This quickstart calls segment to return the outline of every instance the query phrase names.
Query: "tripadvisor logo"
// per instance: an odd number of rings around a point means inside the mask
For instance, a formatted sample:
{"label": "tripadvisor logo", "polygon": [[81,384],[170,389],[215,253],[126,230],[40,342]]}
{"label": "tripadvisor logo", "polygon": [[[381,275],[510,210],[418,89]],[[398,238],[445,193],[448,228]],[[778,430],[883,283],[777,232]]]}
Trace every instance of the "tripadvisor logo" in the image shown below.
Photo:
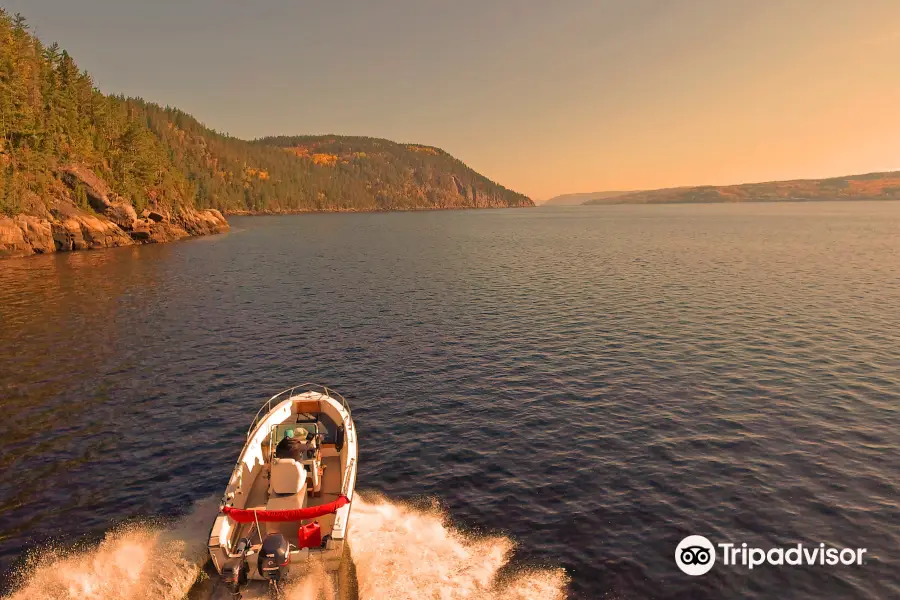
{"label": "tripadvisor logo", "polygon": [[706,537],[697,535],[691,535],[684,538],[678,545],[676,549],[675,556],[676,563],[681,570],[685,573],[692,576],[702,575],[708,572],[715,563],[716,558],[716,554],[714,546]]}
{"label": "tripadvisor logo", "polygon": [[678,545],[675,552],[675,562],[684,573],[693,576],[704,575],[716,564],[717,546],[724,566],[744,566],[751,570],[762,565],[782,566],[786,565],[791,566],[807,565],[812,566],[859,565],[863,565],[863,556],[868,550],[864,548],[842,548],[827,547],[823,542],[817,545],[809,546],[799,543],[785,548],[771,548],[767,550],[749,546],[745,543],[720,543],[715,545],[704,536],[690,535],[683,539]]}

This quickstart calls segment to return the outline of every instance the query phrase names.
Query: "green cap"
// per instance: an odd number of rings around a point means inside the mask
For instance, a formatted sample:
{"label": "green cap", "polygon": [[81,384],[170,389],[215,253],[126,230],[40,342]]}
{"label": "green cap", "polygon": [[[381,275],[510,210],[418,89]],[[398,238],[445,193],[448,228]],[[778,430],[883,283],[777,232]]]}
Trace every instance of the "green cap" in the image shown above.
{"label": "green cap", "polygon": [[284,437],[287,438],[293,438],[294,436],[294,431],[291,429],[289,429],[284,432]]}

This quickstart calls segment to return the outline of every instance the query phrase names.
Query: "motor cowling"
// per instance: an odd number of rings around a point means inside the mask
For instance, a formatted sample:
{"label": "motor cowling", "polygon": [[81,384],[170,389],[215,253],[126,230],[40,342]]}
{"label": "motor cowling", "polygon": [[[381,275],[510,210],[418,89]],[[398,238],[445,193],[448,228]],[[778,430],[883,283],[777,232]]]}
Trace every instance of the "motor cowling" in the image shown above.
{"label": "motor cowling", "polygon": [[286,538],[280,533],[272,533],[265,538],[261,547],[258,559],[258,571],[262,576],[271,581],[280,581],[286,577],[288,568],[290,561],[290,545]]}

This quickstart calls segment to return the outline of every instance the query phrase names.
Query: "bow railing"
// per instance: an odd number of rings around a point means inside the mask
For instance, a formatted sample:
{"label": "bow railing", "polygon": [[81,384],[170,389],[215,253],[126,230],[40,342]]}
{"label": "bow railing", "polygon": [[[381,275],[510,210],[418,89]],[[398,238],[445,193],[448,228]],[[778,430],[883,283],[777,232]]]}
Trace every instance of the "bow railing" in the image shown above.
{"label": "bow railing", "polygon": [[350,416],[350,408],[345,398],[339,393],[323,385],[312,383],[305,383],[291,387],[282,391],[269,398],[257,412],[248,430],[247,435],[248,439],[256,428],[262,419],[279,403],[294,396],[299,389],[300,393],[312,391],[319,393],[339,401],[346,412]]}

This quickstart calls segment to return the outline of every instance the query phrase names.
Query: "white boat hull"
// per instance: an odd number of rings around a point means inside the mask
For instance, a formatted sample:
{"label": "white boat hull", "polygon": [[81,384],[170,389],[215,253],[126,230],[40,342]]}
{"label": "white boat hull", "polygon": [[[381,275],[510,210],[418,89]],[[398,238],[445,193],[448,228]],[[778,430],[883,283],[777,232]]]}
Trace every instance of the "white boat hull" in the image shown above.
{"label": "white boat hull", "polygon": [[[347,542],[357,470],[357,436],[349,408],[341,396],[324,387],[303,384],[272,397],[257,414],[224,493],[220,513],[213,523],[208,544],[209,554],[215,570],[236,592],[246,581],[261,580],[284,582],[314,574],[336,578],[348,556]],[[283,449],[277,444],[285,437],[291,437],[295,429],[315,440],[316,448],[298,457],[275,456]],[[298,509],[302,512],[328,510],[345,503],[328,514],[294,522],[271,522],[266,519],[287,510]],[[284,542],[284,563],[272,568],[266,567],[263,544],[266,539],[269,548],[278,541]]]}

